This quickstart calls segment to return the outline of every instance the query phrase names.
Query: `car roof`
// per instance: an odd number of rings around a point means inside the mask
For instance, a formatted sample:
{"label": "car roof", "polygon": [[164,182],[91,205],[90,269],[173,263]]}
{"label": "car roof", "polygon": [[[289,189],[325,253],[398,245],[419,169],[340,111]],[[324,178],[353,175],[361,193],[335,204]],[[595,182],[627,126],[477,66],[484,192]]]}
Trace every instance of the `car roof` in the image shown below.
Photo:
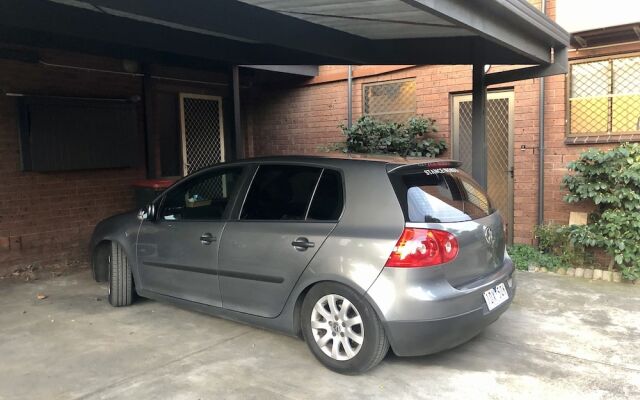
{"label": "car roof", "polygon": [[362,172],[378,174],[383,171],[389,174],[401,174],[418,172],[427,169],[452,167],[456,168],[462,164],[457,161],[442,159],[404,159],[400,157],[392,158],[362,158],[358,156],[353,157],[348,154],[343,157],[316,155],[286,155],[255,157],[219,163],[199,169],[175,181],[171,188],[178,186],[183,182],[217,168],[228,166],[242,166],[256,164],[276,164],[280,163],[294,165],[301,165],[339,169],[346,172]]}
{"label": "car roof", "polygon": [[176,182],[176,183],[184,179],[217,167],[224,166],[242,165],[260,163],[275,164],[280,163],[310,165],[314,165],[320,167],[347,169],[356,168],[360,169],[365,168],[369,169],[383,168],[388,172],[408,172],[413,169],[425,168],[458,167],[461,162],[445,159],[405,159],[399,156],[386,158],[384,156],[376,158],[376,155],[368,156],[345,154],[344,157],[317,155],[286,155],[266,156],[246,158],[238,160],[228,161],[201,168]]}
{"label": "car roof", "polygon": [[372,155],[363,156],[359,155],[344,154],[344,156],[338,156],[332,155],[328,156],[320,155],[288,155],[268,156],[254,157],[228,162],[228,164],[247,163],[275,163],[279,162],[316,164],[332,166],[348,166],[385,165],[389,169],[394,169],[402,167],[415,166],[430,167],[432,163],[437,166],[445,164],[460,164],[456,161],[445,159],[405,159],[399,156],[393,156],[389,157]]}
{"label": "car roof", "polygon": [[246,161],[249,162],[300,162],[317,163],[315,162],[327,163],[336,162],[341,163],[345,161],[360,163],[369,163],[386,164],[390,162],[382,159],[360,158],[352,158],[348,156],[343,157],[316,155],[280,155],[276,156],[265,156],[255,157],[238,160],[238,162]]}

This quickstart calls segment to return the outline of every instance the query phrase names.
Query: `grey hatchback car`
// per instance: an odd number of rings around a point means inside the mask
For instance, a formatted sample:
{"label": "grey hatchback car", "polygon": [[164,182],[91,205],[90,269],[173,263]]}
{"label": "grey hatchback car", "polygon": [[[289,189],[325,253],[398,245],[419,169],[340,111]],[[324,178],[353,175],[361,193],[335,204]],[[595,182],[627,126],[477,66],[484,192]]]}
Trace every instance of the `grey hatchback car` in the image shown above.
{"label": "grey hatchback car", "polygon": [[348,374],[362,373],[380,363],[390,348],[399,356],[425,355],[451,348],[471,339],[505,312],[515,295],[514,266],[506,252],[503,221],[482,189],[452,161],[437,160],[418,164],[398,164],[390,162],[316,157],[274,157],[251,159],[216,165],[185,177],[164,192],[143,210],[111,217],[98,224],[92,238],[92,267],[95,280],[109,282],[109,302],[115,306],[130,305],[135,295],[174,303],[191,309],[304,337],[313,355],[329,369]]}

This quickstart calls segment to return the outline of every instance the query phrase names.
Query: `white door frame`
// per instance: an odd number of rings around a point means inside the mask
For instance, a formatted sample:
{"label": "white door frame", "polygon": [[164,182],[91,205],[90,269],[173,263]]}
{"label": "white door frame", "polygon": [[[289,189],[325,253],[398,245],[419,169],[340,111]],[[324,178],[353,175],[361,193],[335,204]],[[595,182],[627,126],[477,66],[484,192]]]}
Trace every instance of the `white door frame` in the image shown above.
{"label": "white door frame", "polygon": [[179,95],[180,128],[181,134],[182,160],[182,166],[183,176],[188,175],[188,168],[189,166],[187,158],[186,139],[186,131],[184,109],[184,100],[187,98],[197,99],[214,100],[218,100],[218,110],[220,131],[219,135],[220,145],[220,162],[225,162],[224,123],[222,105],[222,96],[216,96],[181,92]]}

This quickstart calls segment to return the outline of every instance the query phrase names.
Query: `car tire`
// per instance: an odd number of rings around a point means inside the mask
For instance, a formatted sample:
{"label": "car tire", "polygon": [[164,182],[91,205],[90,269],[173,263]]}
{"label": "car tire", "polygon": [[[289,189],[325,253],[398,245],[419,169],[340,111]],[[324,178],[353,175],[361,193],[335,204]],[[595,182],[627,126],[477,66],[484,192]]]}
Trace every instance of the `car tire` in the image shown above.
{"label": "car tire", "polygon": [[[314,356],[326,367],[336,372],[349,375],[361,374],[369,370],[381,362],[388,352],[389,344],[381,322],[372,306],[361,296],[352,289],[344,285],[331,282],[323,282],[312,287],[305,297],[301,311],[301,325],[303,337]],[[360,320],[360,324],[353,322]],[[337,344],[337,350],[333,347]]]}
{"label": "car tire", "polygon": [[109,293],[108,298],[111,305],[115,307],[127,306],[131,304],[133,299],[133,283],[132,274],[125,251],[119,244],[112,242],[111,247],[111,255],[109,265]]}

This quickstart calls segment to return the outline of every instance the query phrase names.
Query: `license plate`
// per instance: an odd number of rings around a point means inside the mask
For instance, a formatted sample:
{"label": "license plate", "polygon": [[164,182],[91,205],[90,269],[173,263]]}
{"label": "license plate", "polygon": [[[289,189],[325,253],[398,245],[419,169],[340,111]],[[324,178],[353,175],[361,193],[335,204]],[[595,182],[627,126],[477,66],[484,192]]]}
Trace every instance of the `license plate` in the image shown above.
{"label": "license plate", "polygon": [[489,310],[492,310],[501,304],[508,300],[509,296],[504,283],[502,283],[493,288],[488,290],[484,292],[484,298]]}

